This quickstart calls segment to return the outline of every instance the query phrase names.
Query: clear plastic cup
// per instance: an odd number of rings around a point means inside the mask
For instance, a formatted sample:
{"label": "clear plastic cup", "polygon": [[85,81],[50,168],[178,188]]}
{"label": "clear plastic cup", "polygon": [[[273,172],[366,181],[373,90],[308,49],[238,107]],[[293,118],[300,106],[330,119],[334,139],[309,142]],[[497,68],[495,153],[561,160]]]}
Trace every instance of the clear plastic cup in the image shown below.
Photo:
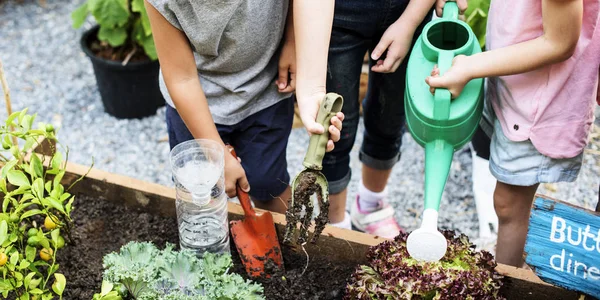
{"label": "clear plastic cup", "polygon": [[229,252],[229,235],[227,201],[227,197],[224,191],[224,149],[220,144],[211,140],[197,139],[180,143],[172,149],[170,157],[172,170],[176,188],[176,207],[180,244],[182,248],[193,250],[199,255],[207,251],[215,253]]}

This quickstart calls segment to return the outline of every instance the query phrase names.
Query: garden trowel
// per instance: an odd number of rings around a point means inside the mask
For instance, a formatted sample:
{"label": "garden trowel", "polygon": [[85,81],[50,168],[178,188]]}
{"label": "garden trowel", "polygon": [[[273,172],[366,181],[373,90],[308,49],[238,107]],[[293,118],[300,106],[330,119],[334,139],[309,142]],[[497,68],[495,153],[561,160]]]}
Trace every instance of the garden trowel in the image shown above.
{"label": "garden trowel", "polygon": [[[311,222],[313,211],[313,204],[311,196],[316,193],[320,210],[319,216],[315,218],[315,228],[311,242],[316,242],[320,234],[328,222],[328,212],[329,208],[328,195],[328,183],[325,177],[321,172],[322,168],[322,161],[326,151],[327,143],[329,139],[329,134],[328,130],[331,118],[341,111],[343,104],[343,99],[340,95],[333,93],[327,93],[321,104],[317,115],[316,122],[324,126],[325,131],[321,134],[314,134],[310,137],[309,146],[303,164],[304,168],[294,179],[292,183],[292,199],[286,214],[287,225],[283,243],[302,244],[306,243],[308,236],[308,229]],[[300,229],[296,231],[298,221],[300,224]],[[301,215],[304,207],[304,216]]]}
{"label": "garden trowel", "polygon": [[[247,274],[253,278],[269,278],[277,272],[283,271],[283,260],[280,246],[275,228],[272,214],[266,211],[259,215],[257,215],[251,204],[249,195],[238,186],[236,188],[238,198],[244,211],[244,220],[231,221],[231,233],[241,260],[245,267]],[[231,154],[237,158],[236,154],[232,147],[229,147]]]}

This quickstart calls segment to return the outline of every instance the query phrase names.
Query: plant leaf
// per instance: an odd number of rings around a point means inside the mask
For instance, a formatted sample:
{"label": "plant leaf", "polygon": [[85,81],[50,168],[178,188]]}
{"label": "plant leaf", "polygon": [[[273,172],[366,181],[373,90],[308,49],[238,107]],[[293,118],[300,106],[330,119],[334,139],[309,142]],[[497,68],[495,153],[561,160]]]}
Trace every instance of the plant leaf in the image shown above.
{"label": "plant leaf", "polygon": [[54,274],[55,278],[55,281],[53,285],[52,286],[53,291],[57,294],[60,295],[62,295],[66,285],[66,280],[64,275],[60,273],[56,273]]}
{"label": "plant leaf", "polygon": [[144,34],[146,36],[150,36],[152,32],[151,30],[151,26],[147,12],[144,5],[144,0],[132,0],[131,4],[132,10],[132,11],[140,13],[140,19],[143,26]]}
{"label": "plant leaf", "polygon": [[127,33],[126,29],[121,27],[115,28],[101,27],[98,33],[98,38],[99,40],[108,42],[112,47],[117,47],[123,45],[127,38]]}
{"label": "plant leaf", "polygon": [[41,199],[42,198],[44,197],[44,182],[42,178],[37,178],[33,183],[31,189],[33,193],[36,197]]}
{"label": "plant leaf", "polygon": [[66,214],[64,208],[60,202],[56,199],[49,197],[44,198],[48,203],[49,205],[55,208],[64,214]]}
{"label": "plant leaf", "polygon": [[63,170],[56,175],[53,181],[53,185],[55,190],[59,184],[60,184],[62,179],[65,174],[65,171]]}
{"label": "plant leaf", "polygon": [[32,168],[35,173],[36,176],[38,177],[42,177],[43,173],[43,166],[41,161],[37,154],[33,153],[30,164],[32,165]]}
{"label": "plant leaf", "polygon": [[8,181],[12,184],[19,187],[23,186],[27,186],[31,185],[27,177],[22,171],[16,170],[10,170],[8,173],[7,178],[8,176]]}
{"label": "plant leaf", "polygon": [[32,216],[37,215],[42,213],[42,211],[38,209],[32,209],[25,212],[21,215],[21,220],[25,219]]}
{"label": "plant leaf", "polygon": [[45,184],[45,188],[46,192],[50,193],[52,189],[52,181],[47,181]]}
{"label": "plant leaf", "polygon": [[36,248],[28,245],[27,247],[26,245],[26,250],[25,252],[26,256],[26,260],[33,262],[35,259],[36,252]]}
{"label": "plant leaf", "polygon": [[5,242],[8,237],[8,225],[5,219],[0,222],[0,245],[1,245]]}
{"label": "plant leaf", "polygon": [[87,2],[85,2],[77,8],[71,13],[71,18],[73,22],[73,28],[76,29],[81,27],[85,21],[89,13],[88,12],[88,6]]}
{"label": "plant leaf", "polygon": [[143,47],[146,54],[151,60],[155,60],[158,58],[154,41],[152,36],[147,36],[137,42],[139,44]]}
{"label": "plant leaf", "polygon": [[[10,263],[11,265],[16,266],[16,265],[18,262],[19,255],[18,251],[14,251],[10,257]],[[15,275],[17,274],[19,273],[15,273]]]}
{"label": "plant leaf", "polygon": [[13,122],[16,117],[19,116],[20,112],[19,111],[15,111],[17,112],[13,112],[7,119],[6,122],[6,126],[9,127],[14,124],[13,123]]}
{"label": "plant leaf", "polygon": [[26,108],[24,109],[19,112],[18,119],[18,124],[21,125],[23,121],[23,119],[25,116],[28,110],[28,108]]}
{"label": "plant leaf", "polygon": [[11,160],[3,166],[0,172],[1,172],[1,178],[6,178],[7,175],[10,170],[12,170],[17,163],[19,161],[15,160]]}
{"label": "plant leaf", "polygon": [[60,235],[60,229],[54,229],[51,233],[51,237],[53,242],[55,246],[58,245],[58,238]]}
{"label": "plant leaf", "polygon": [[90,11],[100,26],[102,31],[102,27],[111,28],[123,27],[127,24],[130,14],[128,0],[90,0],[88,3]]}

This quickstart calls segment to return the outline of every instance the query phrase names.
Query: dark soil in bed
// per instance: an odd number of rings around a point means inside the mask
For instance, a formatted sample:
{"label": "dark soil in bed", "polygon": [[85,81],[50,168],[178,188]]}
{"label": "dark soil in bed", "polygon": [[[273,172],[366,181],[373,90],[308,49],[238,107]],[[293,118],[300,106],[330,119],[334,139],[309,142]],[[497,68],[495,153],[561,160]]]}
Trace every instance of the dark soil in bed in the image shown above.
{"label": "dark soil in bed", "polygon": [[[153,241],[160,249],[168,242],[178,245],[178,239],[176,218],[159,216],[136,210],[108,201],[85,196],[77,196],[73,216],[75,227],[73,234],[75,244],[67,245],[59,252],[57,260],[60,265],[59,271],[66,276],[68,282],[63,299],[91,299],[93,294],[99,292],[102,280],[102,259],[105,254],[116,251],[123,245],[130,241]],[[341,299],[346,282],[356,265],[332,263],[322,256],[312,255],[305,271],[307,259],[303,251],[297,252],[284,246],[282,250],[285,263],[285,274],[275,276],[264,283],[265,295],[267,299]],[[235,272],[246,275],[232,241],[231,246]]]}

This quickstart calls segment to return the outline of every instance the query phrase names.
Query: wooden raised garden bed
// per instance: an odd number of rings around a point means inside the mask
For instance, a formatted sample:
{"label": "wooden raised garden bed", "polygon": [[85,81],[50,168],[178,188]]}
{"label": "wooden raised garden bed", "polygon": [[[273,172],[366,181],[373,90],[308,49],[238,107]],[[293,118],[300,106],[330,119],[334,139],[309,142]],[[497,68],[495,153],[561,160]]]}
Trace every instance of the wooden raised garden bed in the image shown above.
{"label": "wooden raised garden bed", "polygon": [[[116,251],[129,240],[152,241],[162,248],[166,242],[178,244],[177,227],[175,208],[175,189],[164,186],[145,182],[128,177],[94,169],[70,191],[76,195],[73,217],[75,223],[74,238],[76,244],[64,248],[58,258],[60,268],[68,280],[64,299],[91,299],[93,293],[98,292],[102,281],[102,257],[109,252]],[[268,299],[341,299],[346,282],[356,267],[366,261],[365,254],[369,246],[381,243],[384,239],[362,233],[330,227],[326,227],[317,244],[306,244],[306,253],[310,259],[307,266],[305,253],[283,247],[286,274],[285,278],[276,278],[273,283],[265,284],[265,294]],[[532,271],[499,265],[496,270],[505,276],[502,293],[508,299],[586,299],[577,293],[543,283]],[[87,166],[68,163],[67,172],[63,179],[67,186],[89,170]],[[228,206],[230,220],[242,218],[243,213],[241,206],[230,202]],[[235,271],[241,274],[245,273],[231,241]],[[277,230],[282,234],[286,218],[279,214],[274,214]],[[38,147],[37,153],[50,154],[40,150],[50,147]]]}

